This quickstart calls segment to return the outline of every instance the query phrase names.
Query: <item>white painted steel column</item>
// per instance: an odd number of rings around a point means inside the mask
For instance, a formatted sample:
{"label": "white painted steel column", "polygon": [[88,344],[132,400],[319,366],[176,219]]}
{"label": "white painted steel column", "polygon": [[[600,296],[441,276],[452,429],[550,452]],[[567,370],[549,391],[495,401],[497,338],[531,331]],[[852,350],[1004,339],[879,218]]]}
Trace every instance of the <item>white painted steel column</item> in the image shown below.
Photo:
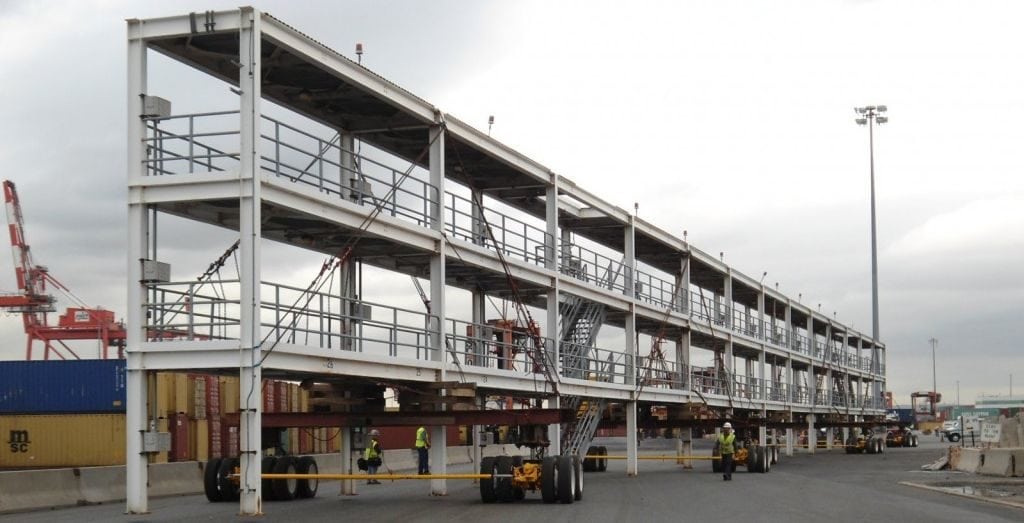
{"label": "white painted steel column", "polygon": [[[142,275],[140,259],[146,258],[149,224],[145,204],[130,201],[128,208],[127,286],[126,394],[126,513],[141,514],[148,512],[148,456],[143,453],[142,434],[147,431],[147,383],[140,346],[144,340],[145,318],[143,307],[147,290],[140,282]],[[131,192],[131,185],[145,175],[145,168],[142,163],[145,156],[145,125],[141,118],[142,98],[147,86],[147,62],[145,42],[140,37],[141,21],[129,19],[127,29],[127,180]]]}
{"label": "white painted steel column", "polygon": [[[785,449],[786,456],[793,456],[794,452],[794,430],[791,426],[786,429],[786,445]],[[793,417],[791,411],[788,417],[789,422],[793,422]]]}
{"label": "white painted steel column", "polygon": [[262,353],[259,316],[260,311],[261,192],[259,158],[261,99],[261,21],[259,11],[244,6],[240,11],[239,79],[240,97],[240,148],[239,221],[240,239],[239,250],[240,296],[240,423],[239,442],[241,470],[239,515],[258,515],[262,513],[261,472],[261,454],[262,374],[260,364]]}
{"label": "white painted steel column", "polygon": [[733,279],[731,273],[731,268],[727,268],[727,272],[724,281],[724,287],[723,298],[725,303],[724,320],[724,327],[730,330],[733,325],[733,310],[734,306],[733,285]]}
{"label": "white painted steel column", "polygon": [[676,355],[677,367],[681,380],[681,387],[691,393],[693,390],[693,378],[690,364],[691,358],[691,331],[688,329],[681,333],[680,337],[677,343],[677,353]]}
{"label": "white painted steel column", "polygon": [[[339,427],[341,463],[342,472],[351,474],[358,472],[353,465],[356,461],[353,454],[352,427]],[[340,483],[340,493],[343,495],[356,495],[356,482],[353,480],[342,480]],[[351,398],[351,391],[345,391],[345,399]]]}
{"label": "white painted steel column", "polygon": [[[690,331],[686,330],[680,337],[676,345],[676,370],[681,378],[679,388],[692,392],[692,378],[690,370]],[[689,312],[689,307],[689,255],[684,255],[680,260],[680,271],[676,276],[675,310]]]}
{"label": "white painted steel column", "polygon": [[636,263],[635,250],[635,226],[634,217],[630,216],[625,232],[624,243],[624,262],[626,266],[625,292],[629,302],[629,307],[625,319],[625,346],[629,368],[627,376],[627,384],[634,386],[633,399],[626,404],[626,433],[627,455],[626,471],[628,476],[636,476],[638,472],[637,408],[636,387],[638,364],[638,351],[636,335],[635,286]]}
{"label": "white painted steel column", "polygon": [[[430,291],[432,332],[430,334],[431,359],[438,362],[447,362],[445,345],[446,333],[446,298],[445,286],[446,252],[447,243],[444,236],[443,203],[445,184],[444,158],[445,144],[445,131],[443,125],[433,125],[429,131],[430,148],[429,153],[429,169],[430,183],[436,191],[430,203],[431,219],[431,229],[442,233],[430,262]],[[447,469],[446,426],[430,426],[431,447],[429,451],[430,468],[433,474],[445,474]],[[446,480],[433,478],[430,482],[432,495],[447,495]],[[441,366],[437,381],[446,381],[445,366]]]}
{"label": "white painted steel column", "polygon": [[[546,228],[545,249],[545,268],[553,272],[546,302],[546,329],[552,344],[551,350],[552,360],[551,374],[559,381],[562,375],[560,359],[559,312],[560,274],[558,268],[558,256],[557,247],[560,241],[558,227],[558,196],[557,175],[552,174],[550,184],[545,191],[546,207],[545,218]],[[561,423],[553,423],[548,426],[548,437],[550,444],[548,451],[548,455],[561,455]],[[549,400],[549,408],[560,408],[561,400],[560,395]]]}
{"label": "white painted steel column", "polygon": [[807,424],[807,449],[810,454],[814,454],[816,450],[817,435],[814,424],[815,420],[815,414],[807,414],[806,418]]}
{"label": "white painted steel column", "polygon": [[[358,328],[357,323],[353,318],[355,310],[355,302],[357,285],[356,280],[356,264],[352,259],[341,265],[341,313],[343,317],[341,321],[343,336],[340,342],[340,350],[359,351],[361,345],[356,338]],[[350,132],[342,130],[339,134],[340,162],[340,187],[349,187],[353,190],[351,199],[357,203],[362,204],[363,200],[363,181],[356,168],[354,135]],[[344,480],[343,484],[352,480]]]}

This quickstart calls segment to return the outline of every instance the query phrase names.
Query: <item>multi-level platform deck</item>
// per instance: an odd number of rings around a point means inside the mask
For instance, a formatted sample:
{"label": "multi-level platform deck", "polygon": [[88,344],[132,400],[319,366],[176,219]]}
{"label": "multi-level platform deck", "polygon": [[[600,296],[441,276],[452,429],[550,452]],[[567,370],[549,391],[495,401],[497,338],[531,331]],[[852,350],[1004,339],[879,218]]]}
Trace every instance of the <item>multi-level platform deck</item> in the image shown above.
{"label": "multi-level platform deck", "polygon": [[[244,9],[128,22],[129,308],[128,509],[146,510],[143,435],[150,427],[146,406],[146,372],[164,369],[188,369],[240,374],[243,483],[242,512],[259,512],[260,380],[265,377],[336,383],[384,383],[412,389],[430,382],[455,381],[476,384],[478,406],[493,397],[531,398],[535,406],[571,408],[581,419],[550,431],[551,447],[584,453],[604,404],[624,403],[627,429],[636,430],[638,405],[680,405],[675,414],[805,422],[825,414],[850,419],[880,415],[885,377],[884,346],[739,272],[674,235],[615,206],[265,13]],[[144,274],[144,260],[161,260],[155,222],[162,213],[237,232],[238,278],[170,281]],[[147,110],[147,51],[155,51],[226,82],[238,95],[239,104],[194,115]],[[311,282],[267,282],[261,269],[261,248],[269,241],[334,257]],[[362,287],[382,284],[379,274],[427,279],[429,309],[401,298],[374,304],[362,299]],[[494,317],[491,300],[507,303],[507,317]],[[359,264],[380,269],[372,279],[360,278]],[[438,445],[432,463],[443,463],[444,448]],[[444,426],[434,427],[434,441],[443,441]]]}

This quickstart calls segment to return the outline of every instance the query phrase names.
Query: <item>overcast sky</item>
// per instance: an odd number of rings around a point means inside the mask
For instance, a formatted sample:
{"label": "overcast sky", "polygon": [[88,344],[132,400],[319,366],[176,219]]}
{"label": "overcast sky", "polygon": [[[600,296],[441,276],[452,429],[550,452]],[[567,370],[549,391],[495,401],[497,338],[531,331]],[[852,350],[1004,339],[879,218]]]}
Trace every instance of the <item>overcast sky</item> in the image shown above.
{"label": "overcast sky", "polygon": [[[638,204],[641,217],[712,253],[724,252],[728,263],[781,289],[866,334],[871,332],[868,134],[854,123],[854,105],[887,104],[891,122],[875,131],[881,335],[888,348],[888,380],[898,402],[908,404],[910,391],[932,389],[931,337],[937,338],[937,389],[953,403],[958,380],[962,404],[981,394],[1009,394],[1012,373],[1024,394],[1024,358],[1020,349],[1024,308],[1024,58],[1024,3],[973,1],[818,1],[798,2],[399,1],[259,2],[255,5],[349,57],[362,41],[365,65],[461,119],[485,129],[488,115],[496,116],[493,136],[625,210]],[[0,161],[2,177],[17,182],[35,258],[87,302],[124,314],[126,221],[125,150],[125,20],[236,7],[239,1],[128,2],[118,1],[31,2],[0,0]],[[202,106],[197,100],[232,99],[220,88],[208,98],[188,93],[155,57],[151,73],[165,84],[176,111],[227,108]],[[21,359],[25,340],[19,317],[0,317],[0,358]],[[16,289],[10,259],[0,259],[0,290]]]}

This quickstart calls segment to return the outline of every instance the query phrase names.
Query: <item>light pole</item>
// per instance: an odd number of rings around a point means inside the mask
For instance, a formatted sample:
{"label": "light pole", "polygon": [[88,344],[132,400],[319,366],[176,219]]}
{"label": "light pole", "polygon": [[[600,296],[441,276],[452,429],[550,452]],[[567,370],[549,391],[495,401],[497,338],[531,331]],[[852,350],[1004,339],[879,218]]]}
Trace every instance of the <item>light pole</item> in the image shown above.
{"label": "light pole", "polygon": [[[876,374],[880,373],[879,350],[878,346],[879,340],[879,327],[877,263],[876,214],[873,145],[873,130],[874,124],[883,124],[888,122],[888,117],[881,115],[887,111],[886,105],[858,107],[854,109],[859,116],[855,120],[858,125],[867,125],[869,130],[871,220],[871,254],[872,276],[872,340],[873,344],[872,365],[872,372]],[[876,380],[873,394],[876,398],[880,395],[879,384]]]}

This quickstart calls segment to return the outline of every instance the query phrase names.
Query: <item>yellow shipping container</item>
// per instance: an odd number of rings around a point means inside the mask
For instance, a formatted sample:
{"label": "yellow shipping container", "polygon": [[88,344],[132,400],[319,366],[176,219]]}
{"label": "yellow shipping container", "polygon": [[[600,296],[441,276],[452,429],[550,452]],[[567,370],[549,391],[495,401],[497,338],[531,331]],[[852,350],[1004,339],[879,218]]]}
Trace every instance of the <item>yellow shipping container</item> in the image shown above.
{"label": "yellow shipping container", "polygon": [[0,416],[0,433],[10,438],[0,455],[0,468],[49,468],[116,465],[125,463],[126,432],[124,414],[78,414],[74,415],[48,415]]}
{"label": "yellow shipping container", "polygon": [[193,416],[195,409],[194,385],[193,380],[189,375],[177,372],[174,376],[174,397],[175,413],[185,413],[186,415]]}
{"label": "yellow shipping container", "polygon": [[[235,377],[221,377],[220,389],[221,399],[221,407],[222,413],[235,413],[239,412],[239,378]],[[259,396],[259,401],[262,401],[262,396]]]}
{"label": "yellow shipping container", "polygon": [[157,412],[159,417],[165,417],[170,413],[174,413],[175,403],[174,399],[175,393],[175,381],[173,373],[157,373],[157,390],[156,394],[157,400]]}
{"label": "yellow shipping container", "polygon": [[309,412],[309,391],[304,389],[299,389],[299,412]]}
{"label": "yellow shipping container", "polygon": [[207,419],[195,420],[195,430],[191,432],[194,443],[194,449],[193,455],[196,460],[204,462],[209,459],[209,427]]}
{"label": "yellow shipping container", "polygon": [[[152,456],[151,463],[167,463],[169,459],[169,453],[165,451],[156,453],[150,455]],[[157,420],[157,430],[160,432],[169,432],[169,426],[167,418],[162,417]]]}

